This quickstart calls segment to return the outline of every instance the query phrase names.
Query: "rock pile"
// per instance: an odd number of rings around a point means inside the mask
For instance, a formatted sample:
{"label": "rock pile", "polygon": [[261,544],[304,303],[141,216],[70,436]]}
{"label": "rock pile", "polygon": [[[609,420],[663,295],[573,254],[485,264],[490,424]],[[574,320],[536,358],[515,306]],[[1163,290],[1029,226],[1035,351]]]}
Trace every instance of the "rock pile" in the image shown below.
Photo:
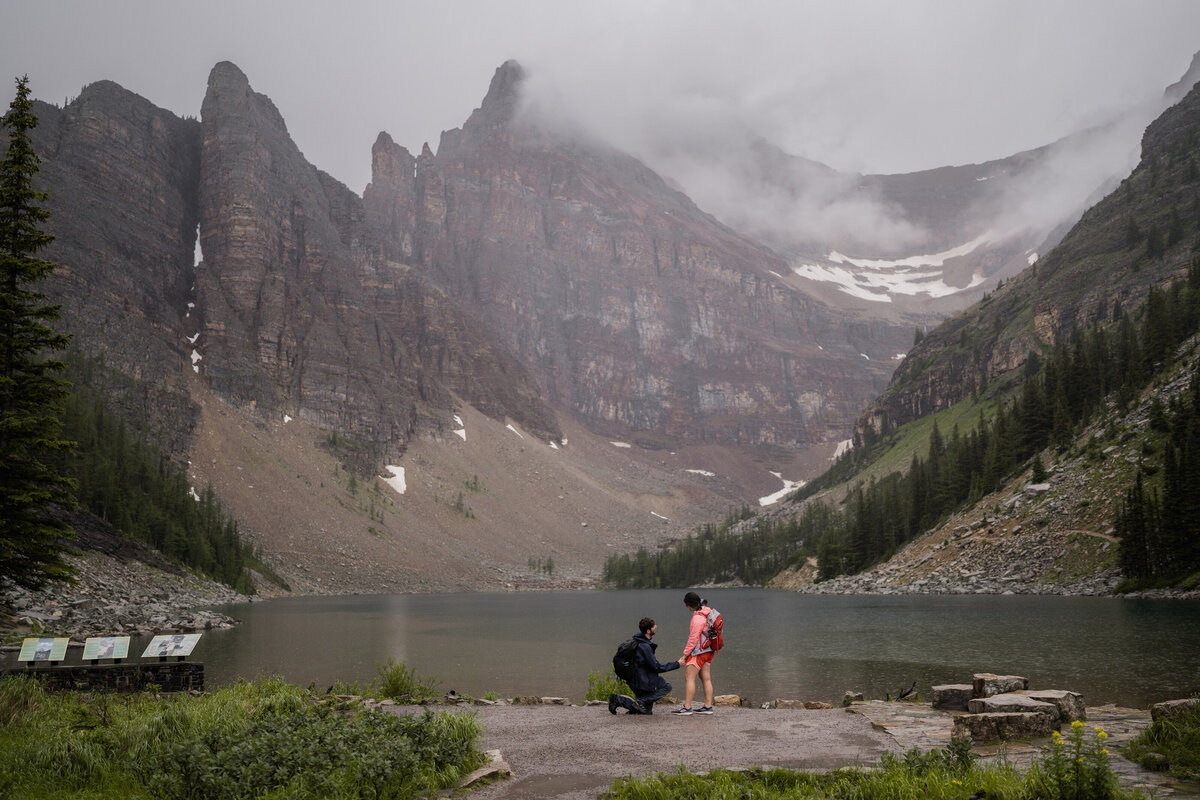
{"label": "rock pile", "polygon": [[1063,690],[1028,691],[1028,679],[1020,676],[1001,676],[989,673],[974,674],[972,684],[954,684],[934,686],[932,705],[935,709],[958,712],[955,716],[953,736],[985,741],[1024,739],[1048,735],[1063,723],[1087,719],[1081,694]]}
{"label": "rock pile", "polygon": [[198,608],[251,600],[221,584],[205,580],[185,572],[175,574],[164,572],[137,561],[121,562],[96,553],[73,559],[80,574],[76,585],[52,587],[38,592],[14,589],[2,601],[15,619],[16,630],[80,638],[102,635],[199,631],[231,627],[237,621],[226,615]]}

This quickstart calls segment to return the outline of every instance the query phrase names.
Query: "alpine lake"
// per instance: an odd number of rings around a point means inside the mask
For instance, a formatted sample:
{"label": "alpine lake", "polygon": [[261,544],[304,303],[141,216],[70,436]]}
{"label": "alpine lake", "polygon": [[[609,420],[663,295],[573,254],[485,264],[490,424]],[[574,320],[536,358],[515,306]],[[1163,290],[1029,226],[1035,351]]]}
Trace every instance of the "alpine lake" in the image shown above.
{"label": "alpine lake", "polygon": [[[974,673],[1016,674],[1029,678],[1030,688],[1074,690],[1083,694],[1087,705],[1115,704],[1135,708],[1200,693],[1200,601],[1047,596],[811,595],[760,589],[715,589],[703,594],[725,616],[725,645],[712,666],[717,694],[739,694],[757,705],[777,698],[838,703],[846,691],[863,692],[867,699],[895,695],[915,683],[918,695],[928,698],[930,685],[970,682]],[[440,680],[439,689],[474,696],[557,695],[578,703],[587,691],[589,671],[609,672],[616,645],[638,631],[638,621],[647,615],[658,622],[658,658],[664,663],[680,657],[690,616],[682,601],[685,590],[646,590],[331,596],[288,598],[220,607],[243,624],[204,634],[190,659],[203,662],[210,688],[270,673],[324,691],[336,682],[369,684],[388,660],[404,662],[421,676]],[[682,694],[682,671],[665,675]],[[134,640],[129,653],[140,653],[148,638]]]}

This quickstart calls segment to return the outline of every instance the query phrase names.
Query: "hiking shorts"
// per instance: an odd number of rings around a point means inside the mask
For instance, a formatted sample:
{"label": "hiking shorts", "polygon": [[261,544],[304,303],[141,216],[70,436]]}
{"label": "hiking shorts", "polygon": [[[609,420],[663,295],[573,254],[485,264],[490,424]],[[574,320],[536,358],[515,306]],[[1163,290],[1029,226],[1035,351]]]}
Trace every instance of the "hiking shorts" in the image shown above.
{"label": "hiking shorts", "polygon": [[703,665],[713,662],[714,653],[711,650],[697,655],[689,656],[683,663],[684,666],[696,666],[699,670]]}

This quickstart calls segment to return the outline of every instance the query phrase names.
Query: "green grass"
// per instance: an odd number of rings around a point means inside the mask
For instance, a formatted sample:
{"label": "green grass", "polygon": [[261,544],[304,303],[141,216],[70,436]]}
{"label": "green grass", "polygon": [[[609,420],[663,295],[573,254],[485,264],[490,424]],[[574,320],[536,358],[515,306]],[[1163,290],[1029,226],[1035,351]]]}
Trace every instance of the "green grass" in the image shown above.
{"label": "green grass", "polygon": [[89,695],[81,693],[48,694],[36,681],[21,677],[0,680],[0,797],[71,799],[212,798],[412,798],[426,796],[453,785],[461,774],[483,762],[477,746],[481,730],[474,715],[455,714],[392,715],[374,711],[336,709],[319,697],[274,677],[240,684],[198,697],[183,695],[163,698],[153,694]]}
{"label": "green grass", "polygon": [[1141,793],[1119,789],[1106,761],[1098,761],[1100,750],[1088,751],[1084,742],[1085,762],[1090,770],[1102,772],[1103,781],[1080,785],[1056,779],[1072,776],[1068,759],[1074,754],[1074,738],[1055,744],[1033,770],[1023,774],[1005,762],[980,767],[975,761],[968,741],[955,741],[945,749],[926,752],[914,749],[903,756],[885,754],[878,769],[851,767],[827,773],[815,773],[778,769],[758,769],[743,771],[715,770],[702,776],[684,769],[641,778],[629,777],[618,780],[601,798],[605,800],[858,800],[964,800],[975,797],[991,800],[1128,800],[1144,797]]}
{"label": "green grass", "polygon": [[1200,702],[1187,711],[1168,717],[1160,718],[1133,740],[1124,746],[1123,751],[1128,758],[1151,769],[1162,770],[1175,777],[1190,780],[1200,780]]}

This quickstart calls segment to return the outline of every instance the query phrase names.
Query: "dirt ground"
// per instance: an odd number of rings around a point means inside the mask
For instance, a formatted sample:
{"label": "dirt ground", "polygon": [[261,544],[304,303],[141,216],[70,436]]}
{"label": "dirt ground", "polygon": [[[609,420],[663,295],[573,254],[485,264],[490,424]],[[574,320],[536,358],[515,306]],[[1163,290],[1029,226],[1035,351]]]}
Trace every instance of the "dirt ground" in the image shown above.
{"label": "dirt ground", "polygon": [[717,768],[746,768],[766,765],[800,769],[828,770],[857,763],[877,763],[883,752],[899,750],[893,738],[862,716],[842,710],[797,710],[718,707],[714,715],[672,716],[669,705],[648,716],[609,713],[605,706],[500,705],[463,709],[463,713],[477,713],[483,728],[483,750],[499,749],[513,776],[469,792],[472,800],[541,800],[547,798],[581,800],[594,798],[620,777],[676,770],[681,765],[697,773]]}

